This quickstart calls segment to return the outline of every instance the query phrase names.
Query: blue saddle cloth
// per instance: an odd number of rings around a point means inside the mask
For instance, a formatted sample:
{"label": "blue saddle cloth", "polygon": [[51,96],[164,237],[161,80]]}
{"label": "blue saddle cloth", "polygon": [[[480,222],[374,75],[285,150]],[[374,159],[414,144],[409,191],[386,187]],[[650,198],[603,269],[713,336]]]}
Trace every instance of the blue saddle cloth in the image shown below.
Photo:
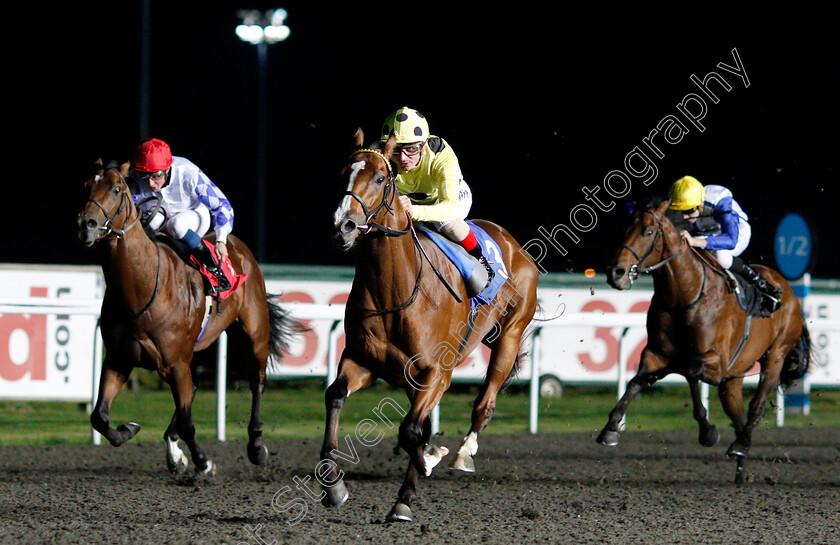
{"label": "blue saddle cloth", "polygon": [[[471,308],[484,304],[489,304],[496,296],[499,290],[504,284],[508,275],[505,268],[500,247],[483,229],[471,222],[467,222],[473,231],[484,255],[487,259],[495,274],[493,279],[485,289],[471,298]],[[418,229],[427,235],[453,263],[466,281],[470,279],[476,267],[481,266],[477,261],[464,251],[460,245],[452,242],[434,230],[418,225]]]}

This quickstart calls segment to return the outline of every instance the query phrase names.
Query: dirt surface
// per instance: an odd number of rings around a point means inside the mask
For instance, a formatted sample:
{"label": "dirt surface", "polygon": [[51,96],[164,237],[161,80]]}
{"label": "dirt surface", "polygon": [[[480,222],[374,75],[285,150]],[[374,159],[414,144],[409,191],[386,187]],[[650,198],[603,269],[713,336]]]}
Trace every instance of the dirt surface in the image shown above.
{"label": "dirt surface", "polygon": [[[396,497],[405,469],[406,454],[393,455],[393,439],[370,448],[356,444],[359,462],[342,464],[351,498],[342,508],[327,510],[296,487],[295,479],[314,475],[321,441],[268,442],[272,456],[269,466],[253,467],[247,461],[243,443],[204,443],[205,450],[219,466],[215,478],[197,478],[191,472],[175,477],[166,471],[163,444],[128,444],[119,448],[89,445],[0,448],[0,543],[160,544],[355,543],[574,543],[742,543],[803,544],[840,543],[840,429],[758,429],[744,487],[734,486],[735,463],[724,456],[731,430],[711,450],[700,446],[693,431],[659,433],[627,432],[615,449],[598,446],[591,435],[486,436],[480,442],[475,475],[446,470],[446,462],[420,483],[412,523],[385,523],[385,518]],[[438,437],[435,442],[457,450],[459,437]],[[292,525],[292,515],[303,513],[300,521]],[[278,510],[290,503],[297,506],[284,512]]]}

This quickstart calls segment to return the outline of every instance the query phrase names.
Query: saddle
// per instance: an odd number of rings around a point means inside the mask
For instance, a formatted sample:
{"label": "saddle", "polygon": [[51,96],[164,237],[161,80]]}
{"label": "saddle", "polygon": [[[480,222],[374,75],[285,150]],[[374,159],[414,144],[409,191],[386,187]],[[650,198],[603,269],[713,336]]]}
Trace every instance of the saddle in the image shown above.
{"label": "saddle", "polygon": [[505,282],[508,275],[503,262],[501,249],[495,241],[482,229],[471,222],[467,222],[473,231],[486,256],[492,256],[497,259],[488,259],[491,268],[494,272],[493,280],[488,284],[488,275],[484,266],[474,257],[469,254],[458,244],[451,241],[436,231],[421,224],[417,225],[416,229],[426,235],[446,255],[459,271],[466,285],[471,304],[471,308],[492,302]]}
{"label": "saddle", "polygon": [[[210,272],[193,256],[189,246],[182,241],[173,238],[167,235],[158,233],[155,237],[156,241],[165,243],[176,252],[177,255],[185,262],[200,272],[205,282],[205,286],[218,286],[218,280],[214,274]],[[235,271],[232,266],[229,257],[221,264],[222,270],[230,283],[231,289],[216,294],[221,300],[226,299],[232,295],[244,282],[247,278],[247,274],[240,274]],[[206,245],[214,257],[215,251],[213,244],[203,239],[202,243]],[[210,290],[205,289],[205,292]]]}
{"label": "saddle", "polygon": [[749,316],[763,318],[772,315],[765,310],[763,303],[763,295],[755,285],[740,275],[733,272],[727,269],[722,269],[727,277],[729,288],[736,296],[739,305],[746,313]]}

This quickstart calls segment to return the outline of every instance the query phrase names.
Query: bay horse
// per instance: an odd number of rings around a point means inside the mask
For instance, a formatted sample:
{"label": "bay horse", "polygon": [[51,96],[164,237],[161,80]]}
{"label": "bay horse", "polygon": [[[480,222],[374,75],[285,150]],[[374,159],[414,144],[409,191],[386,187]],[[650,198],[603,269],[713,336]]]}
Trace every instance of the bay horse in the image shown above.
{"label": "bay horse", "polygon": [[339,417],[347,396],[380,380],[405,389],[411,406],[399,427],[398,444],[409,456],[409,465],[398,498],[388,516],[388,521],[411,521],[418,475],[427,476],[449,449],[429,444],[431,432],[430,414],[450,385],[452,371],[482,342],[492,349],[487,374],[472,409],[472,425],[450,467],[467,472],[475,471],[473,458],[478,448],[478,436],[491,420],[499,391],[510,376],[516,361],[524,355],[520,345],[537,307],[538,270],[510,233],[490,222],[475,220],[501,248],[508,277],[492,304],[476,306],[473,312],[459,271],[428,237],[418,233],[397,197],[395,168],[390,159],[395,143],[393,135],[380,150],[362,148],[364,134],[360,129],[355,136],[355,151],[340,173],[345,192],[334,216],[334,241],[343,251],[355,253],[355,275],[345,312],[346,345],[339,362],[337,377],[325,392],[326,424],[320,459],[325,472],[320,480],[325,489],[322,503],[329,508],[344,504],[349,495],[337,465]]}
{"label": "bay horse", "polygon": [[[101,314],[100,326],[106,351],[103,364],[97,400],[90,418],[93,428],[115,446],[120,446],[137,435],[141,426],[132,422],[114,428],[110,426],[109,409],[135,366],[155,370],[170,387],[175,403],[175,412],[164,435],[167,463],[170,471],[184,472],[188,466],[187,458],[178,446],[179,437],[187,444],[197,473],[215,474],[216,466],[205,454],[196,441],[191,409],[196,389],[190,367],[194,352],[209,347],[223,331],[228,331],[232,346],[239,348],[242,355],[241,363],[247,371],[252,395],[251,415],[248,427],[248,459],[255,464],[266,464],[269,452],[261,439],[260,405],[265,385],[267,357],[279,358],[300,326],[266,294],[264,279],[256,260],[244,243],[235,237],[229,237],[227,244],[233,269],[249,278],[218,308],[218,299],[206,310],[204,282],[199,270],[187,264],[168,244],[150,238],[139,224],[140,214],[132,199],[128,183],[129,163],[104,165],[98,160],[95,175],[84,183],[87,201],[77,218],[78,239],[88,247],[99,243],[101,264],[106,285]],[[201,334],[204,317],[209,313],[209,320]]]}
{"label": "bay horse", "polygon": [[[637,374],[632,378],[597,439],[601,445],[614,446],[618,443],[618,427],[630,403],[642,390],[670,373],[682,374],[689,384],[693,406],[693,415],[700,427],[699,442],[711,448],[719,439],[719,432],[708,422],[708,415],[700,400],[699,380],[717,387],[722,407],[734,425],[735,437],[727,452],[727,456],[737,458],[736,483],[741,484],[745,478],[744,462],[751,445],[752,432],[763,417],[768,396],[780,384],[788,386],[805,375],[811,356],[811,341],[798,301],[787,281],[776,271],[760,265],[754,265],[768,281],[783,290],[781,308],[769,316],[750,319],[740,305],[721,266],[708,252],[688,246],[668,216],[670,201],[657,199],[635,212],[626,229],[623,245],[607,268],[607,282],[618,290],[629,289],[638,274],[651,273],[655,290],[647,316],[648,343],[642,352]],[[761,365],[759,382],[745,414],[742,387],[744,378],[757,362]]]}

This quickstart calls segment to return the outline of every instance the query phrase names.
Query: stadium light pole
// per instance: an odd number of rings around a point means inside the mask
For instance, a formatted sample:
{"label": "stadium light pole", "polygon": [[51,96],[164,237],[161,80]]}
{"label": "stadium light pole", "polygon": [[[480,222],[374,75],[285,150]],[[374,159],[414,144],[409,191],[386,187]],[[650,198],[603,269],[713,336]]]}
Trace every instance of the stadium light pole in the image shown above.
{"label": "stadium light pole", "polygon": [[281,9],[263,11],[257,10],[238,10],[237,15],[243,22],[234,29],[240,40],[257,45],[258,73],[258,114],[257,124],[258,130],[256,212],[256,222],[257,228],[255,254],[258,262],[264,262],[266,258],[265,234],[267,230],[266,212],[267,174],[266,164],[267,90],[267,57],[268,45],[283,41],[290,35],[290,28],[283,24],[287,15],[286,11]]}

